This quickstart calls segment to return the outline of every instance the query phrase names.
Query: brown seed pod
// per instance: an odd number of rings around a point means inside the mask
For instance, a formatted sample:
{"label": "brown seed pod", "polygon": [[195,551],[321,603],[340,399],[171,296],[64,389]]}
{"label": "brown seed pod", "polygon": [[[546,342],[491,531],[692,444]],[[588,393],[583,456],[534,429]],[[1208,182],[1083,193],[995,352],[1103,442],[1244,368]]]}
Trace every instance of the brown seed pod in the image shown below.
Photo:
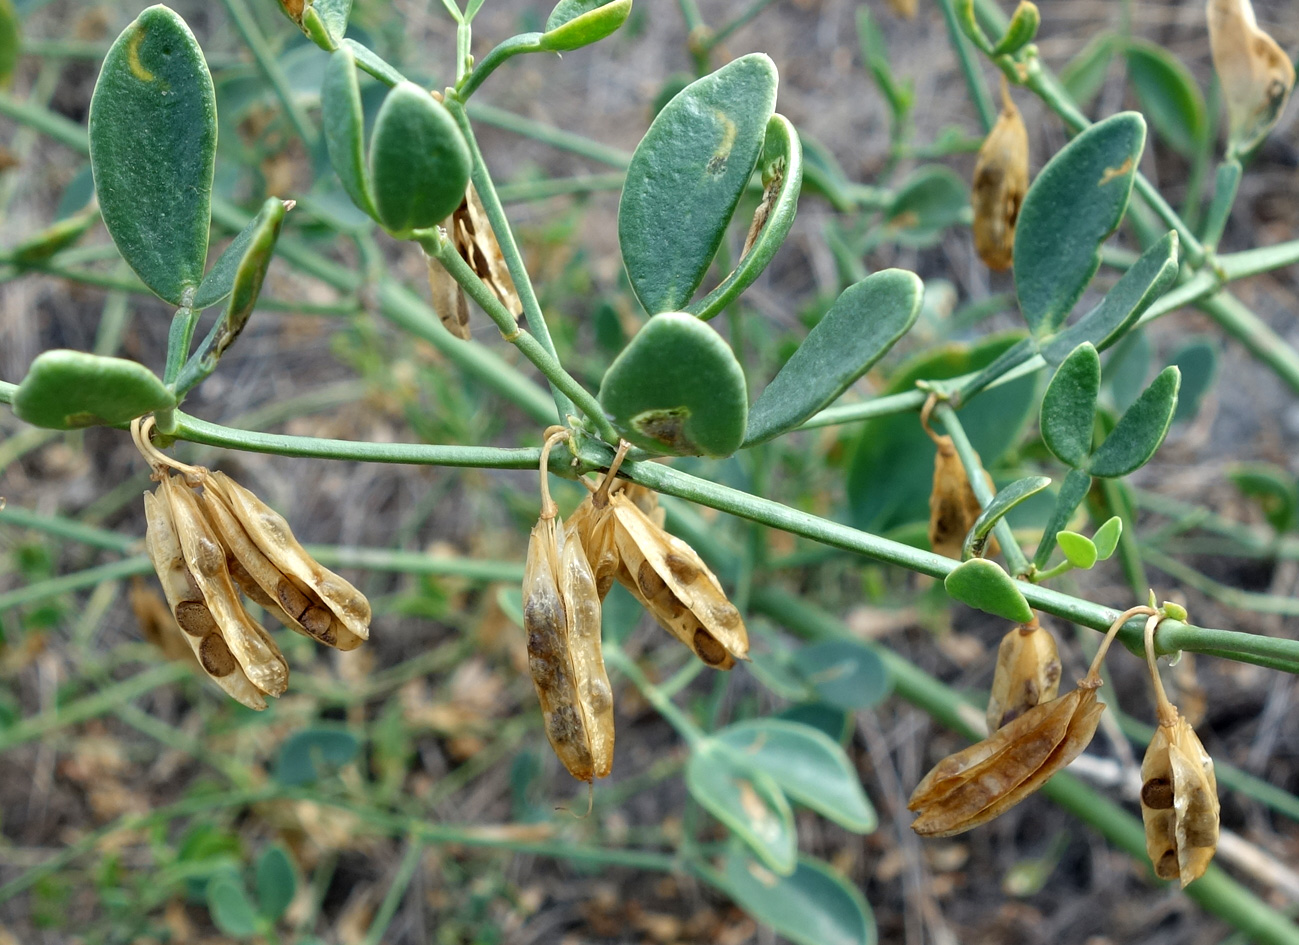
{"label": "brown seed pod", "polygon": [[1203,875],[1216,850],[1219,832],[1219,803],[1213,762],[1187,721],[1167,699],[1154,660],[1153,635],[1160,618],[1153,615],[1146,623],[1146,655],[1155,688],[1159,724],[1144,756],[1141,768],[1142,786],[1140,798],[1148,854],[1159,879],[1177,879],[1183,887]]}
{"label": "brown seed pod", "polygon": [[1098,669],[1117,631],[1134,615],[1154,613],[1151,607],[1136,607],[1121,614],[1111,626],[1089,670],[1076,689],[1052,701],[1039,704],[969,748],[943,759],[922,779],[909,800],[908,808],[920,814],[911,826],[919,835],[940,837],[958,834],[995,818],[1031,794],[1081,753],[1094,735],[1105,705],[1097,700],[1097,691],[1102,684]]}
{"label": "brown seed pod", "polygon": [[601,652],[602,610],[594,576],[578,536],[569,529],[565,534],[559,558],[559,587],[568,620],[568,641],[578,699],[586,721],[594,777],[606,777],[611,772],[614,744],[614,723],[612,691]]}
{"label": "brown seed pod", "polygon": [[999,271],[1007,269],[1012,265],[1015,228],[1022,203],[1028,187],[1029,164],[1028,135],[1021,115],[1010,96],[1007,83],[1003,76],[1001,87],[1003,107],[995,125],[988,134],[979,152],[974,172],[972,195],[974,214],[972,228],[976,250],[988,268]]}
{"label": "brown seed pod", "polygon": [[999,646],[996,666],[987,713],[988,730],[993,732],[1022,715],[1032,707],[1056,699],[1061,675],[1061,666],[1054,637],[1034,620],[1031,624],[1019,625],[1004,636]]}
{"label": "brown seed pod", "polygon": [[[185,564],[180,541],[165,499],[146,492],[144,498],[147,524],[146,544],[152,562],[161,582],[169,606],[178,624],[185,632],[181,634],[197,662],[207,671],[202,654],[202,641],[216,633],[216,623]],[[229,695],[250,708],[257,710],[266,709],[266,703],[261,692],[237,666],[235,671],[222,675],[209,675]]]}
{"label": "brown seed pod", "polygon": [[[930,503],[929,539],[934,553],[959,560],[962,555],[964,539],[981,512],[982,508],[970,485],[968,477],[950,437],[931,435],[937,446]],[[996,539],[990,537],[986,547],[988,556],[995,555],[999,549]],[[992,478],[984,471],[984,478],[992,488]]]}
{"label": "brown seed pod", "polygon": [[[461,257],[516,319],[522,314],[522,304],[488,217],[474,186],[470,183],[460,207],[442,224]],[[434,307],[443,323],[454,335],[465,340],[469,339],[467,302],[463,291],[437,260],[430,257],[427,262]]]}
{"label": "brown seed pod", "polygon": [[1210,44],[1215,70],[1220,80],[1229,118],[1228,152],[1246,152],[1267,135],[1281,115],[1295,82],[1295,71],[1291,60],[1271,36],[1258,27],[1250,0],[1209,0],[1206,7]]}

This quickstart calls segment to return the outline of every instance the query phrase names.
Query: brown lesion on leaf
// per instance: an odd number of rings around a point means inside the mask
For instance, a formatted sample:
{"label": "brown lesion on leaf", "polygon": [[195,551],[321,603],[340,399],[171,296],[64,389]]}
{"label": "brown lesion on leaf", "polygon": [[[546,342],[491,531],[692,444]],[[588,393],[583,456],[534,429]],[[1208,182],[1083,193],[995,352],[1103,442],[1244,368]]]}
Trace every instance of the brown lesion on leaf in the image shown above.
{"label": "brown lesion on leaf", "polygon": [[714,111],[722,133],[721,139],[707,165],[707,171],[710,175],[719,176],[725,172],[729,157],[733,149],[737,136],[737,126],[731,118],[719,109]]}
{"label": "brown lesion on leaf", "polygon": [[1124,177],[1132,172],[1134,165],[1133,159],[1130,155],[1118,167],[1105,169],[1098,183],[1098,186],[1103,186],[1118,178]]}
{"label": "brown lesion on leaf", "polygon": [[685,426],[691,414],[687,407],[677,407],[645,411],[632,418],[632,426],[638,433],[659,443],[675,453],[699,453],[699,447],[686,435]]}

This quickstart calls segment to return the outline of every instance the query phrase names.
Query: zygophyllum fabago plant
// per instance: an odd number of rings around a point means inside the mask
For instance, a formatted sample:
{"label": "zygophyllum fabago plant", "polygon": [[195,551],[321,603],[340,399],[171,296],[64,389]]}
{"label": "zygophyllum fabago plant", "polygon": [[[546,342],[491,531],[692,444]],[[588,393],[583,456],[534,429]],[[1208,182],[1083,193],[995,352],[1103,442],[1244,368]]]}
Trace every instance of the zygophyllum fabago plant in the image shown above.
{"label": "zygophyllum fabago plant", "polygon": [[[893,114],[892,162],[882,181],[856,185],[777,111],[778,71],[770,57],[753,52],[712,67],[721,42],[766,5],[754,2],[731,23],[709,30],[692,0],[679,2],[700,74],[663,103],[633,155],[618,157],[618,246],[642,322],[590,386],[556,344],[472,121],[472,96],[514,56],[575,51],[616,33],[631,14],[632,0],[560,0],[538,30],[507,38],[476,60],[471,30],[483,0],[443,4],[457,26],[453,81],[429,90],[349,29],[348,0],[281,4],[320,52],[318,133],[241,0],[225,0],[296,131],[327,167],[312,193],[268,195],[254,216],[214,196],[218,100],[204,53],[180,16],[163,5],[144,10],[107,51],[91,103],[88,136],[4,94],[0,111],[88,148],[97,204],[5,254],[7,278],[33,269],[76,278],[75,243],[99,216],[141,286],[176,309],[161,371],[117,357],[62,350],[40,354],[20,384],[0,384],[0,396],[24,422],[56,431],[103,424],[129,430],[159,485],[146,501],[148,555],[178,628],[206,675],[250,708],[294,688],[287,663],[255,612],[339,650],[363,645],[372,619],[366,598],[299,547],[286,522],[227,476],[170,457],[181,442],[302,457],[541,471],[540,510],[523,565],[519,615],[547,738],[571,775],[588,783],[614,772],[614,691],[632,684],[684,739],[689,796],[726,829],[719,845],[693,829],[669,850],[535,841],[412,820],[419,842],[476,843],[696,875],[795,942],[873,942],[874,925],[860,892],[830,865],[800,853],[792,803],[862,833],[877,822],[842,743],[799,715],[701,719],[671,699],[703,667],[753,674],[780,698],[811,702],[840,720],[895,691],[979,742],[938,763],[911,794],[917,833],[941,837],[982,825],[1040,788],[1127,850],[1148,851],[1155,876],[1179,880],[1201,904],[1267,942],[1299,941],[1295,926],[1212,866],[1219,812],[1213,763],[1160,687],[1155,657],[1186,650],[1299,673],[1299,645],[1291,640],[1196,626],[1175,605],[1116,608],[1047,584],[1118,554],[1138,594],[1143,560],[1125,479],[1156,454],[1177,414],[1183,375],[1171,365],[1115,408],[1103,390],[1101,353],[1136,338],[1143,323],[1195,304],[1299,392],[1299,357],[1230,294],[1229,282],[1299,260],[1299,242],[1227,254],[1216,251],[1245,161],[1285,108],[1294,72],[1244,1],[1209,3],[1207,31],[1230,119],[1213,197],[1191,223],[1140,173],[1148,121],[1130,110],[1090,122],[1032,45],[1040,17],[1027,1],[1009,19],[989,0],[939,0],[987,136],[920,147],[911,140],[912,90],[893,76],[877,28],[862,8],[862,53]],[[265,273],[276,256],[346,293],[368,292],[378,312],[546,430],[526,448],[348,441],[258,433],[204,421],[181,410],[186,396],[212,374],[258,308]],[[962,698],[891,651],[852,640],[836,619],[777,587],[761,530],[744,559],[684,505],[660,506],[664,494],[943,581],[947,597],[1014,623],[998,650],[986,731],[976,731]],[[863,260],[880,244],[925,245],[947,226],[968,223],[985,264],[1010,271],[1026,332],[884,361],[920,319],[926,287],[901,268],[867,272]],[[756,330],[742,300],[788,236],[806,183],[842,215],[826,232],[846,276],[842,290],[769,379],[739,341]],[[1113,638],[1146,657],[1157,690],[1159,726],[1125,811],[1060,771],[1088,746],[1102,718],[1100,666]],[[865,423],[848,468],[851,525],[804,511],[767,472],[797,431]],[[376,264],[375,229],[426,254],[430,304],[389,280],[371,284],[303,244],[294,201],[336,224]],[[664,683],[630,654],[610,596],[618,585],[693,655]],[[1062,662],[1043,613],[1107,634],[1077,688],[1058,696]],[[1015,99],[1032,93],[1057,114],[1072,137],[1030,180],[1028,138]],[[1138,98],[1186,80],[1161,52],[1111,37],[1101,51],[1143,63]],[[1036,414],[1044,451],[1031,475],[989,476],[1030,412]],[[895,185],[892,164],[959,150],[979,150],[971,189],[944,168],[928,165]],[[1150,110],[1156,133],[1204,160],[1214,141],[1198,130],[1188,146],[1165,111]],[[550,474],[582,482],[589,493],[565,519],[550,494]],[[737,458],[752,488],[723,485],[720,464],[671,465],[670,457]],[[243,881],[223,874],[208,891],[219,924],[235,924],[230,887]],[[1092,308],[1073,314],[1103,262],[1123,273]],[[974,60],[977,49],[1002,73],[1000,117]],[[508,343],[550,384],[549,396],[497,351]],[[341,190],[365,222],[324,211],[331,190]],[[861,398],[859,380],[888,362],[886,389]],[[926,515],[929,550],[896,539]],[[790,652],[769,621],[817,641]],[[1140,254],[1106,243],[1126,219]],[[1042,510],[1033,529],[1009,527],[1033,498]],[[501,337],[471,333],[470,299]],[[237,235],[209,265],[212,226]],[[281,783],[235,803],[300,796]],[[1090,538],[1074,528],[1089,496],[1097,523]],[[203,310],[219,307],[210,331],[194,345]],[[514,122],[563,146],[607,152]],[[2,517],[42,528],[21,506]],[[0,886],[0,900],[31,884]]]}

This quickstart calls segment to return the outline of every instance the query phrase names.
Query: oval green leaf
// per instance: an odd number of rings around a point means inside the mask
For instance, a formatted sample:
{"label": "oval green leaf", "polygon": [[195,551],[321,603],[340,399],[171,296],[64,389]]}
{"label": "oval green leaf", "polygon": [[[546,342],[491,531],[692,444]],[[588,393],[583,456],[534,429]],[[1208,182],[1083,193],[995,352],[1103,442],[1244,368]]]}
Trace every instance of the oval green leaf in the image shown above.
{"label": "oval green leaf", "polygon": [[1068,315],[1100,265],[1100,245],[1117,228],[1126,209],[1146,134],[1145,122],[1137,112],[1123,112],[1090,126],[1055,155],[1032,183],[1023,204],[1016,228],[1013,271],[1021,310],[1033,333],[1039,337],[1055,331]]}
{"label": "oval green leaf", "polygon": [[881,235],[888,240],[901,245],[922,248],[934,245],[941,239],[943,231],[956,224],[968,221],[971,217],[969,190],[964,180],[949,169],[939,164],[917,168],[899,187],[894,199],[885,214],[885,227]]}
{"label": "oval green leaf", "polygon": [[547,19],[545,30],[541,38],[542,49],[559,52],[575,49],[594,43],[609,36],[623,25],[631,11],[632,0],[560,0]]}
{"label": "oval green leaf", "polygon": [[632,443],[659,454],[729,456],[742,444],[747,416],[747,392],[743,371],[727,343],[709,326],[688,313],[665,313],[652,317],[607,370],[598,397],[615,427]]}
{"label": "oval green leaf", "polygon": [[1122,533],[1122,519],[1118,516],[1112,516],[1097,529],[1092,538],[1092,543],[1096,547],[1098,560],[1106,560],[1111,557],[1116,549]]}
{"label": "oval green leaf", "polygon": [[255,873],[255,888],[261,915],[272,921],[277,921],[285,914],[295,895],[297,886],[296,874],[291,859],[283,847],[277,845],[268,848],[258,860]]}
{"label": "oval green leaf", "polygon": [[464,199],[472,166],[472,156],[460,130],[451,114],[425,90],[410,82],[401,82],[389,92],[376,117],[370,148],[370,180],[378,219],[392,233],[402,233],[434,226],[448,217]]}
{"label": "oval green leaf", "polygon": [[831,640],[805,646],[794,653],[793,666],[822,701],[841,709],[853,711],[874,706],[883,700],[891,689],[891,679],[884,663],[871,647],[854,640]]}
{"label": "oval green leaf", "polygon": [[745,249],[737,266],[722,282],[704,298],[691,304],[687,310],[705,320],[711,319],[744,291],[765,269],[784,241],[793,222],[801,189],[803,173],[802,150],[798,135],[793,126],[784,116],[776,114],[768,121],[763,154],[759,165],[764,187],[764,194],[746,241]]}
{"label": "oval green leaf", "polygon": [[732,845],[726,859],[722,890],[752,917],[797,945],[877,945],[877,932],[873,914],[860,892],[828,864],[808,857],[799,858],[794,872],[785,878],[772,873],[750,857],[737,845]]}
{"label": "oval green leaf", "polygon": [[1194,77],[1183,63],[1163,48],[1149,42],[1131,41],[1126,50],[1127,72],[1142,109],[1158,136],[1189,160],[1207,146],[1208,124],[1206,104]]}
{"label": "oval green leaf", "polygon": [[215,95],[203,53],[181,17],[160,4],[147,9],[115,40],[106,57],[92,97],[89,116],[90,157],[102,218],[121,255],[150,290],[171,304],[181,307],[202,279],[207,252],[217,131]]}
{"label": "oval green leaf", "polygon": [[764,865],[782,875],[790,875],[796,867],[796,837],[793,815],[784,794],[769,776],[739,763],[723,744],[711,738],[705,738],[694,745],[685,772],[685,783],[694,799],[726,826],[757,855]]}
{"label": "oval green leaf", "polygon": [[1164,369],[1122,416],[1114,429],[1092,456],[1089,469],[1091,475],[1108,478],[1125,476],[1146,463],[1162,443],[1170,426],[1176,409],[1180,384],[1180,371],[1174,365]]}
{"label": "oval green leaf", "polygon": [[999,491],[978,516],[966,537],[963,544],[962,556],[963,560],[982,556],[988,537],[996,523],[1017,505],[1046,488],[1051,481],[1049,477],[1035,476],[1016,480]]}
{"label": "oval green leaf", "polygon": [[209,881],[206,892],[207,904],[214,924],[226,935],[240,939],[251,937],[257,930],[257,915],[243,885],[237,877],[226,872],[220,872]]}
{"label": "oval green leaf", "polygon": [[1040,426],[1044,443],[1057,459],[1075,468],[1084,468],[1091,450],[1097,398],[1100,386],[1101,370],[1099,355],[1091,343],[1083,342],[1060,365],[1048,386],[1041,405]]}
{"label": "oval green leaf", "polygon": [[841,746],[819,730],[794,722],[765,718],[736,723],[714,734],[715,740],[730,749],[736,762],[750,769],[768,775],[789,798],[854,832],[869,833],[878,825],[877,815],[862,789],[859,777]]}
{"label": "oval green leaf", "polygon": [[879,271],[845,290],[764,390],[751,408],[745,440],[746,446],[763,442],[796,427],[835,400],[871,367],[914,325],[923,299],[923,283],[915,274],[897,269]]}
{"label": "oval green leaf", "polygon": [[265,226],[268,207],[273,214],[272,201],[279,206],[279,218],[283,218],[283,202],[275,198],[270,198],[259,212],[230,243],[218,258],[199,286],[191,306],[197,310],[212,306],[227,298],[234,287],[236,275],[256,234]]}
{"label": "oval green leaf", "polygon": [[975,558],[958,565],[945,579],[944,585],[949,597],[990,614],[1020,623],[1029,623],[1033,617],[1033,612],[1014,580],[997,564],[987,559]]}
{"label": "oval green leaf", "polygon": [[346,32],[352,4],[352,0],[313,0],[304,11],[302,26],[306,34],[319,46],[327,51],[332,51],[340,45]]}
{"label": "oval green leaf", "polygon": [[45,352],[37,357],[14,395],[13,410],[19,418],[34,425],[52,429],[72,429],[96,425],[122,424],[148,413],[177,406],[176,398],[157,376],[138,362],[61,349]]}
{"label": "oval green leaf", "polygon": [[1068,562],[1076,568],[1085,570],[1093,567],[1099,559],[1099,552],[1095,544],[1085,536],[1073,531],[1062,530],[1057,533],[1056,538],[1057,543]]}
{"label": "oval green leaf", "polygon": [[1044,567],[1056,545],[1055,536],[1067,526],[1075,511],[1090,489],[1092,478],[1087,472],[1077,469],[1071,469],[1062,483],[1056,497],[1056,502],[1038,545],[1033,564],[1040,569]]}
{"label": "oval green leaf", "polygon": [[1098,305],[1073,324],[1044,340],[1039,349],[1048,364],[1058,366],[1080,343],[1089,342],[1101,352],[1122,338],[1152,303],[1166,292],[1175,281],[1179,270],[1178,257],[1179,241],[1175,231],[1171,231],[1147,249],[1110,290]]}
{"label": "oval green leaf", "polygon": [[651,314],[682,309],[689,301],[708,270],[761,153],[767,126],[774,110],[778,77],[774,63],[765,55],[751,53],[690,84],[659,112],[636,150],[629,165],[619,208],[619,239],[624,262],[633,289],[644,308]]}
{"label": "oval green leaf", "polygon": [[322,81],[321,94],[323,134],[330,162],[344,189],[355,204],[372,218],[379,219],[366,170],[364,150],[364,120],[354,53],[345,44],[331,55]]}

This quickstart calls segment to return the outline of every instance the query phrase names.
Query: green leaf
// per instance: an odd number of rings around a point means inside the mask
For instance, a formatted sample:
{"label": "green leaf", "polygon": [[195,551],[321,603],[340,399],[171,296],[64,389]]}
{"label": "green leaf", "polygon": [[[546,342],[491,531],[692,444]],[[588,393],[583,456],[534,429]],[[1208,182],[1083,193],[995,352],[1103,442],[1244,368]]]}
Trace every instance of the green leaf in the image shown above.
{"label": "green leaf", "polygon": [[258,860],[255,875],[255,887],[261,915],[273,922],[278,921],[288,909],[296,893],[297,881],[292,861],[283,847],[276,845],[267,849]]}
{"label": "green leaf", "polygon": [[1107,478],[1115,478],[1127,475],[1147,462],[1162,443],[1168,431],[1176,408],[1180,383],[1180,373],[1177,367],[1171,366],[1164,369],[1122,416],[1115,428],[1091,457],[1089,470],[1092,475]]}
{"label": "green leaf", "polygon": [[446,108],[421,87],[409,82],[401,82],[389,92],[376,117],[370,148],[370,180],[379,221],[391,232],[400,233],[434,226],[446,219],[464,199],[472,166],[472,156],[460,130]]}
{"label": "green leaf", "polygon": [[1142,109],[1157,134],[1184,157],[1191,158],[1207,146],[1208,128],[1207,110],[1203,96],[1189,70],[1174,56],[1156,44],[1132,40],[1126,48],[1127,72]]}
{"label": "green leaf", "polygon": [[1092,542],[1096,549],[1098,560],[1108,560],[1117,548],[1122,532],[1122,519],[1118,516],[1112,516],[1097,529],[1092,538]]}
{"label": "green leaf", "polygon": [[762,53],[743,56],[689,85],[660,111],[632,156],[619,205],[619,242],[632,288],[645,309],[652,314],[684,308],[705,276],[761,153],[769,119],[773,115],[778,77],[774,63]]}
{"label": "green leaf", "polygon": [[1212,387],[1216,379],[1218,361],[1216,344],[1210,338],[1201,336],[1189,340],[1173,354],[1168,363],[1178,368],[1182,377],[1182,384],[1179,393],[1177,406],[1173,419],[1175,423],[1194,419],[1204,396]]}
{"label": "green leaf", "polygon": [[274,779],[285,785],[300,785],[313,782],[325,776],[324,766],[335,768],[346,764],[353,760],[360,749],[360,744],[355,735],[345,729],[318,726],[297,731],[288,737],[281,745],[274,769]]}
{"label": "green leaf", "polygon": [[207,885],[206,895],[208,907],[213,921],[219,930],[229,936],[242,939],[250,937],[257,932],[257,915],[242,883],[234,876],[222,872],[213,877]]}
{"label": "green leaf", "polygon": [[913,273],[892,269],[876,273],[845,290],[764,390],[751,408],[745,440],[746,446],[763,442],[794,428],[831,403],[868,370],[910,329],[918,316],[923,296],[923,284]]}
{"label": "green leaf", "polygon": [[1083,342],[1063,361],[1050,382],[1042,401],[1040,416],[1040,428],[1045,445],[1058,460],[1076,468],[1083,468],[1090,454],[1101,373],[1100,358],[1091,343]]}
{"label": "green leaf", "polygon": [[1081,108],[1085,108],[1100,91],[1105,82],[1111,61],[1116,50],[1116,35],[1107,31],[1095,35],[1061,71],[1060,82]]}
{"label": "green leaf", "polygon": [[900,245],[921,248],[935,245],[947,228],[966,221],[970,215],[970,194],[965,181],[948,168],[940,165],[928,165],[916,169],[899,187],[885,215],[885,224],[887,239]]}
{"label": "green leaf", "polygon": [[213,85],[201,50],[182,18],[161,5],[147,8],[115,41],[106,57],[92,97],[89,116],[90,156],[102,218],[121,255],[150,290],[172,304],[180,307],[202,279],[209,237],[211,196],[216,145],[216,109]]}
{"label": "green leaf", "polygon": [[970,606],[990,614],[1020,623],[1029,623],[1033,617],[1033,612],[1014,580],[997,564],[987,559],[975,558],[958,565],[945,579],[944,586],[949,596]]}
{"label": "green leaf", "polygon": [[[236,276],[254,238],[265,226],[268,213],[275,214],[282,220],[284,210],[282,201],[271,197],[259,212],[230,243],[204,278],[195,295],[192,306],[197,311],[216,304],[228,297],[234,287]],[[272,202],[279,207],[278,211],[272,206]]]}
{"label": "green leaf", "polygon": [[1100,265],[1100,245],[1117,228],[1126,208],[1145,139],[1145,122],[1138,113],[1123,112],[1090,126],[1055,155],[1034,180],[1024,200],[1016,228],[1013,270],[1021,311],[1035,335],[1040,337],[1055,331],[1065,319]]}
{"label": "green leaf", "polygon": [[1051,482],[1050,477],[1034,476],[1016,480],[999,491],[977,517],[963,543],[962,558],[967,560],[973,557],[982,557],[988,536],[997,522],[1017,505],[1046,488]]}
{"label": "green leaf", "polygon": [[871,648],[855,640],[833,640],[807,645],[798,650],[793,657],[793,666],[822,702],[850,711],[871,707],[881,702],[891,690],[891,679],[882,660]]}
{"label": "green leaf", "polygon": [[14,395],[13,410],[19,418],[34,425],[52,429],[72,429],[96,425],[122,424],[148,413],[175,407],[176,398],[157,376],[138,362],[61,349],[44,352],[37,357]]}
{"label": "green leaf", "polygon": [[1090,489],[1092,478],[1087,472],[1077,469],[1071,469],[1060,486],[1053,511],[1039,542],[1033,564],[1039,568],[1044,568],[1052,552],[1056,546],[1056,535],[1067,526],[1075,511]]}
{"label": "green leaf", "polygon": [[767,125],[763,154],[759,164],[764,186],[764,197],[759,210],[767,214],[760,230],[734,270],[704,298],[691,304],[686,310],[705,320],[711,319],[742,293],[763,272],[783,243],[793,223],[802,183],[803,169],[801,144],[793,125],[783,116],[777,114],[772,116]]}
{"label": "green leaf", "polygon": [[558,52],[575,49],[594,43],[609,36],[623,25],[631,11],[632,0],[560,0],[549,16],[541,42],[544,49]]}
{"label": "green leaf", "polygon": [[0,87],[7,85],[16,66],[21,46],[21,36],[20,21],[11,0],[0,0]]}
{"label": "green leaf", "polygon": [[1296,522],[1296,511],[1299,507],[1299,492],[1294,477],[1282,467],[1263,463],[1249,463],[1235,466],[1227,471],[1227,476],[1242,494],[1258,503],[1271,527],[1279,533],[1289,531]]}
{"label": "green leaf", "polygon": [[1005,33],[992,50],[992,56],[1014,55],[1035,38],[1040,22],[1040,15],[1036,6],[1028,0],[1020,0]]}
{"label": "green leaf", "polygon": [[344,189],[355,204],[372,218],[379,219],[365,165],[363,112],[354,55],[349,47],[343,46],[332,54],[325,70],[321,88],[323,134],[330,161]]}
{"label": "green leaf", "polygon": [[599,399],[616,428],[634,444],[661,454],[728,456],[742,444],[747,414],[747,394],[744,373],[727,343],[710,327],[687,313],[665,313],[652,317],[611,365],[602,382]]}
{"label": "green leaf", "polygon": [[792,812],[784,794],[769,776],[739,763],[722,743],[712,738],[704,738],[694,745],[685,772],[685,783],[694,799],[726,826],[757,855],[764,865],[782,875],[790,875],[796,868],[796,836]]}
{"label": "green leaf", "polygon": [[340,45],[345,35],[352,4],[352,0],[312,0],[308,9],[304,11],[304,27],[309,19],[315,19],[329,41],[322,47],[332,51]]}
{"label": "green leaf", "polygon": [[1056,541],[1068,562],[1076,568],[1085,570],[1093,567],[1099,559],[1099,551],[1096,545],[1085,536],[1076,532],[1061,530],[1056,535]]}
{"label": "green leaf", "polygon": [[1170,231],[1148,248],[1110,290],[1098,305],[1072,325],[1043,340],[1039,348],[1048,365],[1057,366],[1082,342],[1089,342],[1101,352],[1122,338],[1152,303],[1166,292],[1175,282],[1179,267],[1178,260],[1179,241],[1175,231]]}
{"label": "green leaf", "polygon": [[786,877],[777,876],[752,859],[737,845],[732,845],[727,855],[722,889],[755,920],[769,926],[779,935],[798,945],[876,945],[877,935],[873,914],[859,891],[828,864],[808,857],[799,858],[794,872]]}
{"label": "green leaf", "polygon": [[877,827],[878,819],[863,790],[858,776],[842,747],[819,730],[793,722],[764,718],[736,723],[715,733],[714,739],[732,751],[732,760],[753,771],[768,775],[789,798],[854,832],[869,833]]}
{"label": "green leaf", "polygon": [[800,702],[781,711],[775,717],[817,729],[837,743],[845,744],[850,735],[854,721],[847,711],[825,702]]}

